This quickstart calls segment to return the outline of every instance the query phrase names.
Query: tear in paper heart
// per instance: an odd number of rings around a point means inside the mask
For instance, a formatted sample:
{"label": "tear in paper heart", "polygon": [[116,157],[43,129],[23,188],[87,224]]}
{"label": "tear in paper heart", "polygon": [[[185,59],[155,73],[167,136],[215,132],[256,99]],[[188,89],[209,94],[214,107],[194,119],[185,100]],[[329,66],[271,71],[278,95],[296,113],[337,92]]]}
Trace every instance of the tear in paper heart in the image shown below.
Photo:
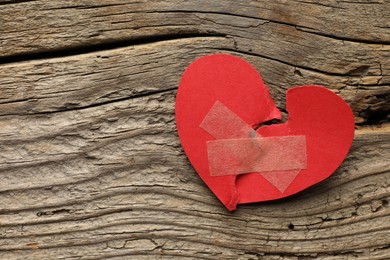
{"label": "tear in paper heart", "polygon": [[262,127],[256,130],[251,127],[273,119],[280,119],[281,115],[271,98],[260,76],[254,68],[244,60],[230,55],[219,54],[202,57],[191,64],[184,73],[179,88],[176,101],[176,123],[182,145],[190,161],[202,179],[226,207],[229,211],[236,209],[237,204],[279,199],[299,192],[329,177],[339,166],[347,155],[354,136],[354,119],[351,109],[340,97],[325,88],[317,86],[306,86],[289,89],[286,95],[286,108],[289,113],[288,121],[284,124],[276,124]]}

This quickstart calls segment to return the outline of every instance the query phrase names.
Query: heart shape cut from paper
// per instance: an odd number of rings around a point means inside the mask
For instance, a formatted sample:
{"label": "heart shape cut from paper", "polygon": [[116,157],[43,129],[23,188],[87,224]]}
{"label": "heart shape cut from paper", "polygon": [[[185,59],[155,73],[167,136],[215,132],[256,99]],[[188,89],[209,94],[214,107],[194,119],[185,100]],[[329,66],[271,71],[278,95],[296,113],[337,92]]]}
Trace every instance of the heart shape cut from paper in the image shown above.
{"label": "heart shape cut from paper", "polygon": [[289,89],[286,94],[286,109],[289,115],[286,123],[263,126],[254,131],[253,127],[270,120],[281,118],[281,113],[277,108],[259,74],[250,64],[240,58],[225,54],[217,54],[202,57],[193,62],[183,74],[177,94],[175,111],[178,133],[184,150],[197,173],[228,210],[235,210],[238,204],[266,201],[286,197],[301,191],[327,178],[338,168],[345,158],[351,146],[354,136],[354,118],[350,107],[337,95],[323,87],[317,86],[302,86]]}

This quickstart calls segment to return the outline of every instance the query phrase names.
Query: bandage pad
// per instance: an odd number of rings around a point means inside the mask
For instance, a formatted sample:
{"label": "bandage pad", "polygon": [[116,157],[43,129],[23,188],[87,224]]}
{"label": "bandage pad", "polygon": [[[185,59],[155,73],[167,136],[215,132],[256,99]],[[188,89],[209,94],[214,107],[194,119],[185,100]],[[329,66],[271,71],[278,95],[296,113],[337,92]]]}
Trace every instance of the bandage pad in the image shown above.
{"label": "bandage pad", "polygon": [[199,126],[216,139],[207,142],[207,147],[210,175],[215,177],[218,176],[236,176],[242,174],[251,173],[255,172],[261,175],[282,193],[285,191],[299,173],[301,169],[307,169],[306,141],[306,137],[302,135],[298,136],[287,136],[261,137],[252,127],[245,123],[242,119],[220,102],[217,100]]}

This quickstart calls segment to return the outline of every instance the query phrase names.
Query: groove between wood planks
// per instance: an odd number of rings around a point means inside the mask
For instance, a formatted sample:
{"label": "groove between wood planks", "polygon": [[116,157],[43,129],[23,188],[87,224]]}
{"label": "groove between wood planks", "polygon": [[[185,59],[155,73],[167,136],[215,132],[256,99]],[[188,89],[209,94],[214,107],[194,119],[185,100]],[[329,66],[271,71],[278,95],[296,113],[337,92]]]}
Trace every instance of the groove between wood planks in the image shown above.
{"label": "groove between wood planks", "polygon": [[[140,37],[135,39],[109,40],[103,43],[83,45],[79,46],[56,49],[45,51],[39,51],[31,53],[12,55],[8,55],[0,56],[0,65],[24,61],[48,59],[53,58],[63,57],[106,50],[143,44],[147,44],[162,41],[200,37],[234,37],[225,33],[197,33],[185,32],[182,33],[155,35],[144,37]],[[390,45],[390,41],[379,41],[354,39],[346,37],[336,36],[320,32],[316,32],[313,28],[298,26],[294,24],[271,20],[264,20],[264,23],[273,23],[282,25],[291,26],[306,33],[312,34],[325,37],[325,38],[356,43],[379,45]],[[157,13],[174,13],[207,14],[226,15],[234,17],[236,16],[241,17],[262,20],[256,17],[219,12],[179,11],[175,12],[169,11],[165,12],[161,11]],[[346,76],[349,74],[334,74],[324,71],[319,71],[331,75],[342,75]],[[304,69],[315,70],[308,67]],[[243,52],[247,54],[252,54],[248,52]],[[20,1],[23,2],[31,2],[29,1]],[[271,59],[271,57],[265,57]]]}
{"label": "groove between wood planks", "polygon": [[23,54],[8,56],[0,56],[0,65],[12,63],[32,61],[35,60],[44,60],[56,58],[63,58],[75,55],[85,54],[116,49],[119,48],[128,47],[146,44],[150,44],[158,42],[178,40],[183,39],[196,38],[219,37],[226,37],[226,35],[220,34],[202,34],[184,33],[182,34],[171,34],[151,36],[143,38],[134,39],[128,40],[120,40],[111,42],[96,44],[91,44],[84,46],[78,46],[76,47],[57,50],[53,50],[34,53],[27,54]]}

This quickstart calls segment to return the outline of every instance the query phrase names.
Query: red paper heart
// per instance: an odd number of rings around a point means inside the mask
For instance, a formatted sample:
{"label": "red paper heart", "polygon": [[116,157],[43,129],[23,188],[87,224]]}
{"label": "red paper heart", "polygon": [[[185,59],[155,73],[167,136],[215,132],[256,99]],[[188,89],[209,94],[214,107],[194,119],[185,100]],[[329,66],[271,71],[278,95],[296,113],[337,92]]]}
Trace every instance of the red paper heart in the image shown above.
{"label": "red paper heart", "polygon": [[[307,168],[300,170],[298,174],[291,171],[280,171],[260,173],[251,173],[235,176],[211,176],[208,158],[207,142],[216,139],[200,126],[216,102],[220,102],[250,126],[254,126],[272,119],[280,119],[280,112],[272,100],[266,87],[257,71],[248,63],[240,58],[224,54],[217,54],[203,57],[193,62],[184,73],[180,83],[176,99],[176,122],[179,136],[183,147],[190,161],[202,179],[226,207],[230,210],[235,210],[237,204],[256,202],[278,199],[289,196],[305,189],[329,177],[339,166],[345,158],[350,148],[354,135],[354,118],[350,107],[337,95],[323,87],[315,86],[305,86],[288,89],[286,96],[286,108],[289,114],[288,121],[284,124],[276,124],[259,128],[256,132],[263,137],[282,136],[306,136],[306,146]],[[288,186],[283,193],[276,187]]]}

